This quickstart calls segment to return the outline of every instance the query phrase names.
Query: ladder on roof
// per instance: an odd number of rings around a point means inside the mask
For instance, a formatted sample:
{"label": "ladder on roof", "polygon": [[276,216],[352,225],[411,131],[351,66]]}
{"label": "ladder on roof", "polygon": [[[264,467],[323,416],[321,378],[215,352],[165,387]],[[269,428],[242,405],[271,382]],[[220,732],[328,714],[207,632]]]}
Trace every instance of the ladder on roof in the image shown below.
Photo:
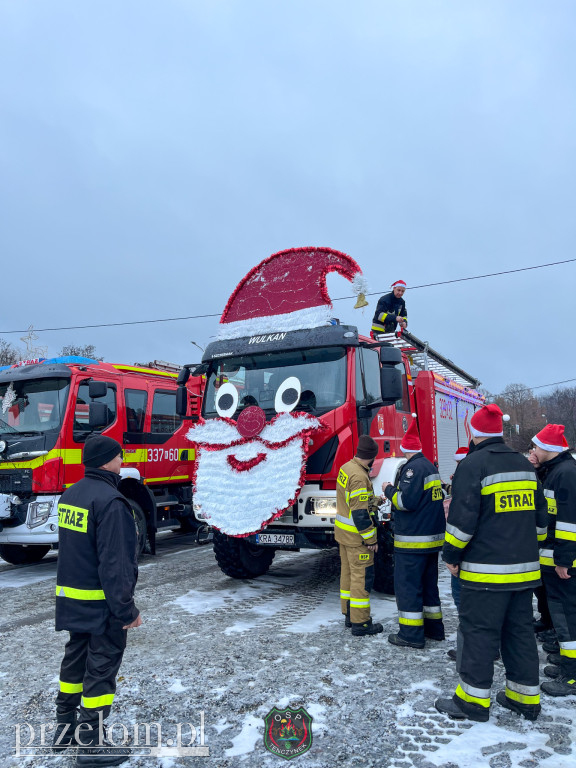
{"label": "ladder on roof", "polygon": [[160,360],[155,360],[145,364],[140,364],[138,363],[134,365],[142,368],[146,368],[154,370],[158,370],[164,372],[174,373],[178,374],[181,370],[183,366],[176,364]]}
{"label": "ladder on roof", "polygon": [[378,341],[386,341],[406,354],[410,360],[411,364],[420,369],[430,371],[448,378],[468,388],[478,389],[482,382],[466,372],[451,361],[429,346],[428,342],[422,341],[404,329],[403,331],[396,333],[378,334]]}

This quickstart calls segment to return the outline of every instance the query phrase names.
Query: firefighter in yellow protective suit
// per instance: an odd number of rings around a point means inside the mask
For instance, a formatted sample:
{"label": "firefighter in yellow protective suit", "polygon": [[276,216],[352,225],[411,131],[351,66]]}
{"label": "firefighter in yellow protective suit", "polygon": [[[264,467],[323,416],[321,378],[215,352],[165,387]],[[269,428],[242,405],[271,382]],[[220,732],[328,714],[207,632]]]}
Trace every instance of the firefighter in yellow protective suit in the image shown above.
{"label": "firefighter in yellow protective suit", "polygon": [[342,612],[346,615],[345,625],[352,628],[352,634],[356,636],[374,635],[383,632],[383,625],[372,622],[370,611],[370,594],[374,580],[374,556],[377,549],[377,530],[371,512],[375,506],[373,488],[369,476],[369,471],[378,452],[378,445],[369,435],[361,435],[355,457],[340,468],[337,484],[337,514],[335,520],[335,538],[339,545],[341,561],[340,591]]}

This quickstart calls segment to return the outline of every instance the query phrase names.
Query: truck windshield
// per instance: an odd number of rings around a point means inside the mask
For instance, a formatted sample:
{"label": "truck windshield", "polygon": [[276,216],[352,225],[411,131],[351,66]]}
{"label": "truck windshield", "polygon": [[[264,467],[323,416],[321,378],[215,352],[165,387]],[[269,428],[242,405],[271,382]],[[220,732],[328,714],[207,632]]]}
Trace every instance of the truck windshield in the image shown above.
{"label": "truck windshield", "polygon": [[42,433],[59,429],[61,425],[69,389],[69,379],[49,378],[51,379],[33,379],[0,384],[0,433]]}
{"label": "truck windshield", "polygon": [[[346,349],[339,347],[320,349],[299,350],[229,358],[213,362],[209,373],[204,404],[204,416],[211,419],[220,416],[236,418],[245,407],[256,405],[264,410],[268,418],[275,415],[281,398],[286,389],[291,390],[288,399],[290,407],[281,409],[303,411],[317,415],[326,413],[344,404],[346,397]],[[228,386],[221,392],[223,385],[232,385],[233,389]],[[221,397],[224,390],[230,397]]]}

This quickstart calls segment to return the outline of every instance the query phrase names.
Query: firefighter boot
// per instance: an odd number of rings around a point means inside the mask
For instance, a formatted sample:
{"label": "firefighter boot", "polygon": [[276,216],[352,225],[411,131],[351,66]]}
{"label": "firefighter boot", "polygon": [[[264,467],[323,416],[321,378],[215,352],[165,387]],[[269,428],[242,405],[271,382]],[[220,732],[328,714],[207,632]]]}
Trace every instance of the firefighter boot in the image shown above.
{"label": "firefighter boot", "polygon": [[345,615],[345,627],[347,628],[351,628],[352,626],[351,620],[350,617],[350,606],[348,605],[347,611]]}
{"label": "firefighter boot", "polygon": [[388,642],[396,646],[403,647],[407,647],[412,648],[421,649],[425,647],[425,642],[417,643],[409,641],[404,639],[398,634],[390,634],[388,637]]}
{"label": "firefighter boot", "polygon": [[462,710],[453,698],[448,699],[440,698],[435,700],[434,705],[437,711],[447,715],[452,719],[468,719],[479,722],[486,722],[489,718],[489,710],[475,705],[470,705],[470,711],[466,712]]}
{"label": "firefighter boot", "polygon": [[116,766],[128,760],[132,754],[132,748],[122,746],[116,747],[106,740],[106,732],[104,728],[102,729],[103,733],[101,735],[97,724],[85,730],[80,727],[78,740],[83,744],[78,749],[77,754],[76,765],[79,768],[105,768],[108,766]]}
{"label": "firefighter boot", "polygon": [[548,653],[558,653],[560,649],[559,642],[556,639],[543,642],[542,647],[543,650]]}
{"label": "firefighter boot", "polygon": [[549,695],[557,697],[569,696],[571,695],[576,696],[576,679],[565,674],[563,674],[552,680],[546,681],[541,684],[541,690]]}
{"label": "firefighter boot", "polygon": [[547,656],[547,661],[551,664],[553,664],[559,666],[561,662],[561,657],[560,653],[549,653]]}
{"label": "firefighter boot", "polygon": [[76,741],[74,735],[77,722],[77,710],[75,709],[65,713],[57,713],[57,722],[52,745],[53,752],[61,752],[65,750],[69,747],[76,746]]}
{"label": "firefighter boot", "polygon": [[497,693],[496,700],[502,706],[518,714],[522,715],[525,719],[533,721],[537,719],[541,711],[541,704],[523,704],[513,700],[506,696],[505,690],[502,690]]}
{"label": "firefighter boot", "polygon": [[383,625],[380,623],[373,623],[371,618],[366,622],[357,624],[352,622],[351,627],[351,631],[352,635],[357,636],[374,635],[383,632]]}
{"label": "firefighter boot", "polygon": [[561,674],[561,670],[559,666],[555,665],[549,665],[544,667],[543,671],[546,676],[552,679],[560,678]]}

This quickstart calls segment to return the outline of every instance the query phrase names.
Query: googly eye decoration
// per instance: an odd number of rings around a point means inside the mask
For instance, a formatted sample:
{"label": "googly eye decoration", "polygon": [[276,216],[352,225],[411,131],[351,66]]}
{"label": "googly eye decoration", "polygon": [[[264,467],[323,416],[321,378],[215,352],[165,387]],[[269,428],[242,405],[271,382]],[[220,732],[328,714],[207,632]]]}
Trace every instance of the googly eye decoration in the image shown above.
{"label": "googly eye decoration", "polygon": [[234,385],[229,382],[227,382],[220,387],[216,398],[216,410],[220,417],[232,418],[238,407],[239,397],[238,391]]}
{"label": "googly eye decoration", "polygon": [[275,409],[277,413],[290,412],[295,408],[300,400],[302,389],[301,383],[298,378],[293,376],[284,380],[277,390],[275,398]]}

